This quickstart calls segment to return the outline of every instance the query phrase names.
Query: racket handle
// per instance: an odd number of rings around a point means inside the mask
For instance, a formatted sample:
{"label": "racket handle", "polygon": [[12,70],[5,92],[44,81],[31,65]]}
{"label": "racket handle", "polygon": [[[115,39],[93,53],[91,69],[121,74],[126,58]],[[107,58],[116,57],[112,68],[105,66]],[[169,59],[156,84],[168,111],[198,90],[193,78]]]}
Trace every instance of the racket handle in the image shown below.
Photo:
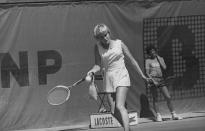
{"label": "racket handle", "polygon": [[157,85],[157,83],[152,77],[148,77],[152,80],[148,83],[151,83],[155,85]]}
{"label": "racket handle", "polygon": [[93,72],[88,73],[85,77],[84,77],[86,81],[92,81],[94,79],[95,75],[95,73]]}
{"label": "racket handle", "polygon": [[81,79],[76,82],[72,85],[72,87],[77,85],[84,81],[85,81],[85,77]]}

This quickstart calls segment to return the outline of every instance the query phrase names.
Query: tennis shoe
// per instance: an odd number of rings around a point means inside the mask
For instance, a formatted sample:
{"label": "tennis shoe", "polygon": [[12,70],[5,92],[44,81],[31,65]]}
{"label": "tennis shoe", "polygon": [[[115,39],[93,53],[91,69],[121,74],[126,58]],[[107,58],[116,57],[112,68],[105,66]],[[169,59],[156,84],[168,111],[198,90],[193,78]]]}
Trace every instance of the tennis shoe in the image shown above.
{"label": "tennis shoe", "polygon": [[162,118],[161,114],[157,113],[156,117],[156,121],[159,122],[163,121],[162,120]]}
{"label": "tennis shoe", "polygon": [[179,120],[183,119],[183,118],[174,113],[172,115],[172,119],[175,120]]}

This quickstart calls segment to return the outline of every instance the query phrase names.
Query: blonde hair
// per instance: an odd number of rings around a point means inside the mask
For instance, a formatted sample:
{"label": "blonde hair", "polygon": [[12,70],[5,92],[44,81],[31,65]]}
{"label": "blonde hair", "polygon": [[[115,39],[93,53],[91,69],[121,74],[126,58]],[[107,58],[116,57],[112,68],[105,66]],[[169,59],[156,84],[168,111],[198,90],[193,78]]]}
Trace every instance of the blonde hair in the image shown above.
{"label": "blonde hair", "polygon": [[97,39],[102,36],[103,36],[108,33],[110,34],[110,29],[104,24],[97,24],[94,28],[94,37]]}

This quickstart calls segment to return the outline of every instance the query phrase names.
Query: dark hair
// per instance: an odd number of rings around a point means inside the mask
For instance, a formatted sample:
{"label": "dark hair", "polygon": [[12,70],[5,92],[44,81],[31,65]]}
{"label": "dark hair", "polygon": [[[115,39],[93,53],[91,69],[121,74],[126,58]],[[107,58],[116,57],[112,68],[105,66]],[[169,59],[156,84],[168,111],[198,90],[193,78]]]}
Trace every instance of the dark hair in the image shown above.
{"label": "dark hair", "polygon": [[150,51],[153,50],[157,51],[156,47],[153,45],[151,45],[147,47],[146,50],[147,54],[150,54]]}

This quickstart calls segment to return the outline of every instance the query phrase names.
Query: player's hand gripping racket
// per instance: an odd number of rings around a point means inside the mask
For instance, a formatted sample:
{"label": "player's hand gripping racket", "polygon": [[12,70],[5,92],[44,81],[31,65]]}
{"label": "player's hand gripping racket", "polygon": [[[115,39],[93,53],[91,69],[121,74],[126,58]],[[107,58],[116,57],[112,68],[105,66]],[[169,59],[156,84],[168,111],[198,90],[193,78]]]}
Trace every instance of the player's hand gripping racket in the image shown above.
{"label": "player's hand gripping racket", "polygon": [[175,79],[173,78],[177,78],[174,76],[170,76],[166,77],[163,81],[161,81],[154,80],[154,78],[148,77],[152,80],[147,83],[149,84],[155,84],[153,85],[157,86],[161,84],[167,84],[168,82],[169,81]]}
{"label": "player's hand gripping racket", "polygon": [[58,105],[62,104],[68,100],[70,96],[71,89],[76,86],[83,82],[84,80],[85,82],[85,77],[77,81],[71,85],[69,86],[59,85],[54,87],[48,92],[47,96],[47,100],[49,104],[54,105]]}

